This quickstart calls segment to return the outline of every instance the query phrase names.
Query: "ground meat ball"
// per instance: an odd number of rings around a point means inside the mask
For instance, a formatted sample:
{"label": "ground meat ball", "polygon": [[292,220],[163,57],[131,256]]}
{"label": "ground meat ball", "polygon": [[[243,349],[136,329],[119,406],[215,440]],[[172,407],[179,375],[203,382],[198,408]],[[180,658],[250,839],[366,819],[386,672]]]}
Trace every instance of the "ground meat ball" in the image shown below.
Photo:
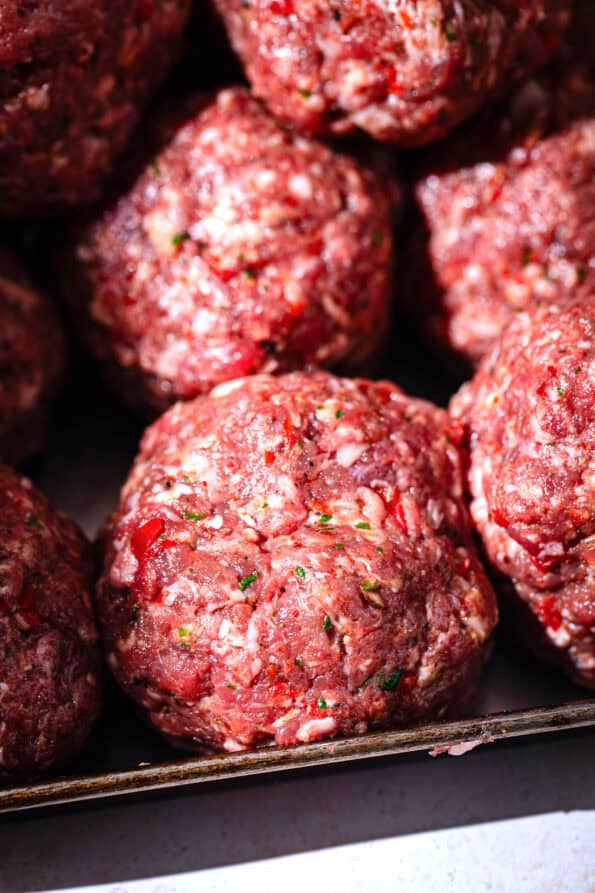
{"label": "ground meat ball", "polygon": [[389,198],[393,186],[385,186],[354,160],[282,130],[247,90],[237,88],[192,101],[182,114],[166,121],[164,145],[126,193],[78,236],[64,289],[80,319],[80,330],[92,350],[103,360],[132,405],[159,412],[175,400],[207,392],[214,384],[250,373],[290,370],[308,365],[337,365],[354,370],[376,358],[386,330],[388,311],[388,279],[391,244]]}
{"label": "ground meat ball", "polygon": [[51,400],[55,395],[62,379],[65,346],[62,332],[56,315],[47,298],[36,289],[13,257],[0,248],[0,457],[5,461],[17,461],[39,448],[43,442]]}
{"label": "ground meat ball", "polygon": [[432,341],[442,350],[458,356],[467,366],[476,364],[493,345],[516,311],[536,302],[554,302],[592,292],[595,285],[595,73],[592,50],[595,39],[595,16],[589,0],[590,34],[588,65],[581,53],[566,51],[560,63],[538,78],[525,83],[505,106],[485,113],[437,151],[425,166],[415,191],[423,220],[412,239],[408,279],[409,301],[413,312]]}
{"label": "ground meat ball", "polygon": [[564,307],[541,307],[522,314],[506,331],[499,346],[484,360],[474,379],[453,399],[453,414],[466,423],[470,448],[469,484],[472,496],[471,513],[489,560],[504,580],[504,589],[520,616],[519,630],[533,647],[564,666],[578,682],[595,688],[595,297]]}
{"label": "ground meat ball", "polygon": [[441,137],[484,104],[487,99],[544,62],[557,44],[568,17],[569,0],[529,0],[520,4],[511,0],[406,0],[397,3],[379,0],[358,4],[348,0],[261,0],[215,0],[233,44],[243,62],[256,94],[265,99],[274,114],[309,133],[344,133],[359,127],[378,139],[393,141],[405,146],[417,146]]}
{"label": "ground meat ball", "polygon": [[154,726],[178,744],[192,749],[204,744],[233,751],[258,744],[304,742],[464,710],[476,690],[486,642],[496,620],[495,601],[470,539],[456,438],[447,414],[428,403],[407,397],[392,384],[337,378],[323,371],[274,377],[262,375],[220,385],[211,395],[176,405],[147,431],[118,508],[105,533],[105,563],[96,598],[109,663],[123,689],[137,701]]}
{"label": "ground meat ball", "polygon": [[101,700],[100,667],[96,630],[90,598],[91,568],[88,544],[76,526],[51,508],[44,497],[29,482],[5,466],[0,466],[0,779],[36,776],[65,761],[79,749],[98,714]]}
{"label": "ground meat ball", "polygon": [[0,19],[0,215],[43,212],[91,200],[109,174],[114,158],[124,149],[137,122],[139,110],[165,76],[179,49],[180,35],[189,14],[190,0],[16,0],[2,0]]}

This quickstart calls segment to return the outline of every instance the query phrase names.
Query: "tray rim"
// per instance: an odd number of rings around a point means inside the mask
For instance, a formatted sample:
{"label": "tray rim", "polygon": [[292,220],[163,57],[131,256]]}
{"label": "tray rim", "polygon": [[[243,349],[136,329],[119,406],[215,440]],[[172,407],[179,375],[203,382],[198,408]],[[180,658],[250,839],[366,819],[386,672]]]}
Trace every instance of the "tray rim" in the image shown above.
{"label": "tray rim", "polygon": [[360,736],[288,746],[275,746],[234,753],[217,753],[138,765],[134,768],[61,777],[32,784],[0,789],[0,814],[4,814],[128,794],[169,789],[181,786],[220,781],[390,756],[427,750],[431,756],[452,752],[452,748],[462,748],[460,754],[483,744],[533,735],[595,726],[595,696],[559,704],[500,712],[462,719],[432,722],[411,727],[365,734]]}

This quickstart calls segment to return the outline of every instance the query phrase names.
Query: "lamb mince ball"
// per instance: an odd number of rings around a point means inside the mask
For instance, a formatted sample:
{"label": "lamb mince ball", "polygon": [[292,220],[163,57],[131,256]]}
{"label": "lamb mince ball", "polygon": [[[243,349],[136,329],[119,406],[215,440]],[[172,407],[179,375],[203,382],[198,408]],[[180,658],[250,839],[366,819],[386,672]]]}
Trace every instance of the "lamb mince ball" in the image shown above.
{"label": "lamb mince ball", "polygon": [[191,0],[2,0],[0,19],[0,216],[46,212],[84,203],[96,198],[136,125],[140,110],[165,77],[180,48],[180,37],[190,12]]}
{"label": "lamb mince ball", "polygon": [[46,499],[29,482],[5,466],[0,466],[0,779],[34,778],[62,764],[77,752],[91,729],[101,706],[101,665],[90,593],[92,582],[90,551],[84,536],[74,524],[51,508]]}
{"label": "lamb mince ball", "polygon": [[592,50],[595,39],[595,11],[590,0],[581,6],[569,42],[556,65],[520,86],[505,105],[488,110],[436,150],[423,165],[415,190],[421,219],[409,245],[408,303],[420,327],[441,351],[456,357],[468,366],[476,366],[517,312],[535,303],[553,303],[591,294],[595,285],[595,63]]}
{"label": "lamb mince ball", "polygon": [[298,372],[280,376],[259,375],[223,384],[206,396],[174,406],[145,433],[138,458],[122,491],[120,504],[103,534],[104,562],[96,599],[108,663],[117,680],[155,728],[177,745],[194,750],[206,746],[234,751],[257,745],[305,742],[465,711],[476,691],[487,642],[497,618],[494,595],[476,555],[469,528],[457,442],[459,431],[442,409],[405,395],[391,383],[338,378],[324,372]]}
{"label": "lamb mince ball", "polygon": [[388,322],[393,182],[383,183],[352,159],[281,129],[246,89],[223,90],[211,98],[198,97],[159,123],[161,148],[125,193],[90,224],[78,230],[64,276],[64,292],[78,318],[80,333],[130,404],[154,414],[178,399],[189,399],[226,380],[255,372],[278,372],[313,365],[359,370],[377,361]]}
{"label": "lamb mince ball", "polygon": [[306,132],[342,134],[358,128],[375,138],[413,147],[441,138],[486,102],[547,60],[559,42],[568,18],[569,0],[417,0],[355,2],[350,0],[216,0],[216,5],[226,25],[233,46],[242,61],[255,93],[266,101],[273,114]]}
{"label": "lamb mince ball", "polygon": [[470,455],[468,480],[472,498],[471,513],[487,556],[500,579],[503,593],[510,603],[519,633],[537,653],[561,665],[578,683],[595,688],[595,296],[568,305],[536,307],[521,315],[507,328],[498,346],[486,357],[475,376],[452,401],[453,415],[465,424]]}
{"label": "lamb mince ball", "polygon": [[45,295],[35,288],[20,265],[12,255],[0,247],[0,460],[5,461],[19,461],[39,448],[44,440],[51,403],[60,387],[64,370],[65,343],[59,320]]}

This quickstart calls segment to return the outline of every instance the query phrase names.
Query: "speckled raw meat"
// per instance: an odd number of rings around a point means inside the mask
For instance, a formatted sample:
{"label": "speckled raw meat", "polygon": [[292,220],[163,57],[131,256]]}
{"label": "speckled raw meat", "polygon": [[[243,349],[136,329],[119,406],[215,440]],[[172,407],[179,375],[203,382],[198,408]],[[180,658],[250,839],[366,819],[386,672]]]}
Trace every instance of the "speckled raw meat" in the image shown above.
{"label": "speckled raw meat", "polygon": [[219,92],[215,97],[194,99],[179,112],[157,123],[162,146],[128,191],[87,227],[77,232],[64,280],[64,292],[79,319],[80,334],[106,365],[119,390],[133,406],[155,413],[179,398],[186,399],[208,391],[214,384],[250,373],[283,371],[313,365],[358,369],[377,360],[388,322],[393,182],[383,183],[352,159],[282,130],[246,89],[238,88]]}
{"label": "speckled raw meat", "polygon": [[0,459],[4,461],[18,461],[40,447],[44,439],[48,413],[52,399],[56,394],[63,376],[65,344],[61,328],[53,308],[46,297],[35,288],[15,259],[0,247]]}
{"label": "speckled raw meat", "polygon": [[152,724],[176,744],[192,749],[206,745],[233,750],[269,743],[288,744],[354,733],[467,709],[476,689],[488,639],[496,620],[495,598],[471,543],[457,443],[459,431],[442,409],[406,396],[391,383],[337,378],[325,372],[254,376],[219,386],[210,395],[173,407],[146,432],[137,461],[122,492],[120,505],[103,534],[104,565],[96,600],[109,667]]}
{"label": "speckled raw meat", "polygon": [[2,0],[0,15],[0,216],[51,211],[94,200],[137,123],[140,109],[166,75],[180,48],[180,36],[190,12],[190,0],[8,0]]}
{"label": "speckled raw meat", "polygon": [[74,524],[54,511],[31,483],[5,466],[0,466],[0,779],[38,776],[63,763],[80,748],[98,714],[101,702],[100,662],[90,592],[92,582],[89,547],[83,535]]}
{"label": "speckled raw meat", "polygon": [[470,455],[468,479],[472,497],[471,512],[488,558],[503,581],[505,591],[516,614],[519,632],[538,652],[562,665],[577,682],[595,688],[595,300],[593,296],[570,305],[533,308],[508,327],[499,345],[484,360],[473,380],[456,395],[451,408],[456,419],[465,422]]}
{"label": "speckled raw meat", "polygon": [[590,294],[595,284],[595,12],[589,0],[558,63],[538,77],[524,83],[506,104],[486,112],[443,145],[425,162],[415,190],[422,220],[414,234],[407,254],[409,302],[420,326],[439,349],[473,367],[489,349],[517,311],[535,303],[550,303]]}
{"label": "speckled raw meat", "polygon": [[416,147],[441,137],[493,97],[546,61],[556,47],[567,21],[570,0],[437,0],[370,0],[358,4],[352,0],[215,0],[234,47],[243,62],[256,94],[265,100],[274,114],[308,133],[346,133],[356,128],[369,132],[374,138]]}

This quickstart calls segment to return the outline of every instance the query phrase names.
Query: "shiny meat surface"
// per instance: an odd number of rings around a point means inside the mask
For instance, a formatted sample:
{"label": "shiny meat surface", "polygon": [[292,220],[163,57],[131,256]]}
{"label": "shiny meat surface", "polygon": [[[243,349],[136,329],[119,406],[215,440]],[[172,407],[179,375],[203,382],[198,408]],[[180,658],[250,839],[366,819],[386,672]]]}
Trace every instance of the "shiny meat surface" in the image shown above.
{"label": "shiny meat surface", "polygon": [[464,711],[475,693],[488,639],[496,620],[495,598],[471,543],[457,443],[459,429],[442,409],[406,396],[391,383],[341,379],[323,372],[256,376],[221,385],[209,395],[174,407],[147,430],[119,506],[103,534],[104,567],[97,591],[97,608],[109,665],[118,681],[158,730],[181,747],[238,750],[259,744],[309,741]]}
{"label": "shiny meat surface", "polygon": [[557,46],[568,18],[569,0],[435,0],[371,0],[359,3],[346,0],[257,0],[215,0],[256,94],[265,100],[274,114],[306,132],[342,134],[358,128],[381,140],[392,141],[404,146],[418,146],[440,138],[493,97],[545,62]]}
{"label": "shiny meat surface", "polygon": [[188,399],[225,380],[256,372],[276,372],[311,366],[342,366],[350,371],[375,364],[387,329],[393,183],[383,183],[351,158],[282,130],[246,89],[238,88],[190,101],[184,108],[156,123],[161,147],[127,192],[77,234],[64,277],[64,293],[78,319],[82,338],[103,361],[117,387],[133,405],[154,414],[178,399]]}
{"label": "shiny meat surface", "polygon": [[501,577],[518,617],[518,630],[538,652],[561,664],[577,682],[595,688],[595,300],[593,296],[569,305],[537,308],[522,314],[507,329],[499,345],[484,360],[473,380],[464,386],[451,404],[455,418],[464,422],[470,454],[468,481],[472,497],[471,514],[490,562]]}

